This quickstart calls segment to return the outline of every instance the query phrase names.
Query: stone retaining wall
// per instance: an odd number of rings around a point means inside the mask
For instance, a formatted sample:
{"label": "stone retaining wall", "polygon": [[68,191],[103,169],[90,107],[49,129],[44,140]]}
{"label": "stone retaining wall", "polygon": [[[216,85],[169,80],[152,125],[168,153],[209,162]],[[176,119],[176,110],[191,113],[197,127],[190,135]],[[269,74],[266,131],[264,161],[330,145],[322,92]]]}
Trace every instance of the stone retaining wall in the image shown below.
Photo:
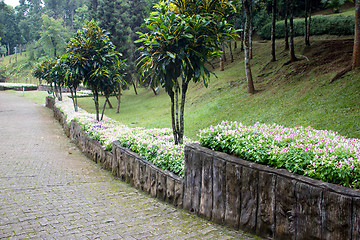
{"label": "stone retaining wall", "polygon": [[283,169],[275,169],[237,158],[224,153],[213,151],[196,144],[190,144],[185,147],[185,175],[183,179],[167,171],[163,171],[149,162],[141,159],[139,155],[121,146],[118,141],[113,142],[113,152],[105,151],[98,141],[91,139],[81,128],[79,124],[73,121],[69,126],[66,122],[66,118],[54,105],[54,99],[47,99],[46,105],[53,108],[55,117],[63,126],[67,135],[74,141],[85,154],[111,172],[115,176],[137,188],[173,205],[182,208],[212,221],[256,234],[263,237],[288,240],[313,239],[360,239],[360,191],[343,187],[302,176],[294,175]]}
{"label": "stone retaining wall", "polygon": [[181,208],[183,204],[183,179],[176,175],[170,172],[162,170],[151,163],[140,158],[140,156],[126,148],[122,147],[118,141],[113,142],[113,148],[112,152],[106,151],[99,142],[90,138],[77,122],[72,121],[70,125],[66,123],[66,117],[59,109],[55,107],[55,102],[53,98],[46,97],[46,106],[53,109],[54,113],[54,117],[58,120],[63,127],[67,136],[74,141],[84,154],[97,163],[101,164],[104,169],[111,171],[113,175],[128,183],[136,188],[148,193],[152,196]]}
{"label": "stone retaining wall", "polygon": [[292,174],[285,170],[272,168],[243,160],[227,154],[213,151],[196,144],[186,145],[185,153],[184,209],[188,210],[213,221],[224,224],[256,234],[260,236],[278,239],[360,239],[360,191],[339,186],[334,184],[326,183],[306,177]]}

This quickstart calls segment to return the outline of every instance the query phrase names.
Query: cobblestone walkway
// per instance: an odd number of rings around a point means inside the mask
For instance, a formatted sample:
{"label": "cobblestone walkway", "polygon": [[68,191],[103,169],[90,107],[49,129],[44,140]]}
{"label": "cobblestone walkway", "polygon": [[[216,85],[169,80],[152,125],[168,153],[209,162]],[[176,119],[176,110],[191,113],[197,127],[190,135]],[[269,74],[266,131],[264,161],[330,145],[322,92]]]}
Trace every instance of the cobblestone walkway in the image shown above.
{"label": "cobblestone walkway", "polygon": [[10,93],[0,92],[0,239],[25,239],[29,238],[40,239],[255,239],[248,235],[213,224],[154,199],[117,180],[83,155],[69,140],[64,134],[58,123],[53,119],[51,111],[24,98],[16,96]]}

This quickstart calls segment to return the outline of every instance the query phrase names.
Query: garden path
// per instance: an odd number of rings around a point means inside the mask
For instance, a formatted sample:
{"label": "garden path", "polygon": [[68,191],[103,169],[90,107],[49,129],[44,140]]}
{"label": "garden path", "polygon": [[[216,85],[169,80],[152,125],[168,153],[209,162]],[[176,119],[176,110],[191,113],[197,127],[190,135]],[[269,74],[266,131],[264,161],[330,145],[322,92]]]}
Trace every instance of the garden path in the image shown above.
{"label": "garden path", "polygon": [[25,239],[29,238],[40,239],[255,239],[251,236],[239,231],[234,231],[206,221],[154,199],[119,181],[84,156],[75,145],[70,142],[52,115],[52,111],[21,97],[5,92],[0,92],[0,239]]}

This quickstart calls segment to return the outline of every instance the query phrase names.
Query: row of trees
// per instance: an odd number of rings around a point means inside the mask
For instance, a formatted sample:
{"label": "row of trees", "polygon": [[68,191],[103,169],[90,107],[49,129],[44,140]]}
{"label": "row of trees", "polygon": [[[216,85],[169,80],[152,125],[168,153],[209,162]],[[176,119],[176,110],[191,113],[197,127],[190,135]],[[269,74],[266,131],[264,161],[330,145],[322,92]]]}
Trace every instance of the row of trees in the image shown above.
{"label": "row of trees", "polygon": [[[110,40],[108,33],[101,29],[93,19],[83,29],[78,31],[74,37],[70,41],[67,47],[66,53],[59,58],[54,60],[47,59],[38,65],[33,71],[33,75],[41,80],[43,79],[54,89],[53,94],[61,101],[62,99],[61,88],[65,86],[70,89],[75,111],[78,111],[76,91],[80,84],[83,84],[92,90],[96,113],[96,120],[102,120],[106,104],[110,104],[109,98],[111,94],[118,92],[118,109],[119,111],[121,86],[126,84],[125,77],[126,60],[121,60],[122,54],[115,50],[115,46]],[[101,119],[99,108],[99,96],[100,92],[104,95],[106,100],[102,110]]]}

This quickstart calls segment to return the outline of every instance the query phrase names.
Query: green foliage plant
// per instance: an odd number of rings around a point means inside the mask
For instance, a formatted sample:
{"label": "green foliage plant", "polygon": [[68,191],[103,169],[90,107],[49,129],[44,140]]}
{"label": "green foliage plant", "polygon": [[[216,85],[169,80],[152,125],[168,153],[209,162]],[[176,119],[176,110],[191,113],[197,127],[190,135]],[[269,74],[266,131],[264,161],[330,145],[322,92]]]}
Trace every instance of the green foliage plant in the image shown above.
{"label": "green foliage plant", "polygon": [[71,70],[82,78],[85,85],[91,89],[93,93],[97,121],[100,121],[99,112],[99,93],[103,92],[108,93],[117,80],[122,80],[122,78],[118,78],[118,74],[114,73],[116,68],[122,60],[120,60],[121,54],[115,50],[115,46],[110,40],[108,34],[102,29],[98,25],[96,21],[92,20],[86,24],[87,25],[80,30],[78,30],[74,38],[71,39],[68,45],[67,53],[72,62],[71,66]]}
{"label": "green foliage plant", "polygon": [[56,81],[55,83],[51,72],[51,71],[54,66],[55,66],[56,62],[53,60],[49,59],[45,59],[44,61],[40,63],[32,70],[32,74],[35,78],[39,79],[40,85],[42,80],[45,80],[48,85],[50,85],[51,89],[51,90],[48,92],[53,94],[53,97],[55,97]]}
{"label": "green foliage plant", "polygon": [[160,0],[159,4],[155,5],[155,10],[146,21],[144,25],[150,32],[148,33],[141,33],[138,42],[143,44],[139,49],[141,53],[138,63],[140,67],[140,71],[144,79],[151,79],[151,83],[156,86],[159,84],[163,87],[169,96],[171,101],[171,111],[172,127],[175,144],[182,144],[184,133],[184,113],[186,94],[190,81],[198,82],[202,79],[206,87],[210,78],[210,72],[207,68],[206,64],[210,56],[218,56],[220,52],[217,44],[222,35],[231,35],[232,30],[228,25],[214,21],[212,17],[204,17],[200,15],[186,15],[172,11],[169,3]]}
{"label": "green foliage plant", "polygon": [[275,124],[263,124],[257,123],[254,125],[246,126],[240,123],[224,121],[218,125],[200,131],[200,144],[211,149],[224,152],[235,155],[246,160],[268,165],[275,168],[284,168],[291,172],[298,174],[307,176],[327,182],[338,184],[348,187],[360,189],[360,140],[355,138],[346,138],[334,132],[325,130],[317,130],[310,127],[298,127],[288,128]]}
{"label": "green foliage plant", "polygon": [[50,77],[53,83],[54,83],[55,93],[55,94],[59,101],[62,101],[62,87],[66,86],[65,85],[65,80],[67,68],[66,64],[61,58],[56,61],[56,62],[50,70]]}

